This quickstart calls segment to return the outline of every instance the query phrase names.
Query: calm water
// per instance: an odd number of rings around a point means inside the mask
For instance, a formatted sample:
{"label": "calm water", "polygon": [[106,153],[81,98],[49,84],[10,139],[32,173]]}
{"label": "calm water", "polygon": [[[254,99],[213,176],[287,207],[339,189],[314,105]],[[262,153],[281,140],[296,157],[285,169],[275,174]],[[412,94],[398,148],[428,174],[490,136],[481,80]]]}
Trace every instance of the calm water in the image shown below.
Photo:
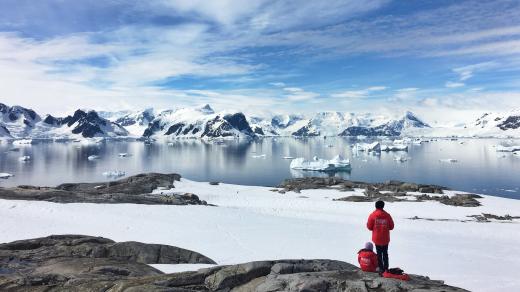
{"label": "calm water", "polygon": [[[21,184],[44,185],[50,186],[65,182],[89,182],[106,180],[102,173],[108,170],[120,170],[129,175],[145,172],[176,172],[189,179],[201,181],[217,181],[240,184],[272,186],[276,185],[286,178],[318,175],[322,176],[333,175],[349,179],[375,182],[393,179],[413,182],[437,184],[460,190],[482,193],[520,199],[520,156],[509,153],[497,153],[492,146],[506,141],[487,139],[472,139],[453,141],[440,140],[420,145],[410,145],[408,152],[383,153],[378,156],[362,153],[354,154],[349,146],[357,141],[344,138],[313,138],[309,139],[275,138],[250,142],[228,141],[221,145],[202,142],[197,140],[177,140],[171,145],[159,142],[149,145],[139,142],[119,142],[113,141],[90,145],[83,145],[79,143],[62,143],[42,142],[29,146],[17,146],[6,144],[0,144],[0,172],[8,172],[16,175],[6,180],[0,180],[0,186],[12,186]],[[282,156],[305,157],[310,158],[315,155],[329,159],[338,154],[351,159],[353,170],[349,172],[331,174],[297,171],[289,170],[290,160],[284,160]],[[408,155],[409,160],[403,163],[394,161],[395,155]],[[32,156],[32,160],[28,162],[20,162],[18,158],[24,155]],[[439,159],[456,158],[458,163],[439,162]],[[90,161],[86,158],[90,155],[101,156],[98,160]],[[129,153],[129,157],[122,158],[117,155],[124,152]],[[18,152],[6,151],[15,147],[19,148]],[[265,154],[265,157],[256,158],[253,156]]]}

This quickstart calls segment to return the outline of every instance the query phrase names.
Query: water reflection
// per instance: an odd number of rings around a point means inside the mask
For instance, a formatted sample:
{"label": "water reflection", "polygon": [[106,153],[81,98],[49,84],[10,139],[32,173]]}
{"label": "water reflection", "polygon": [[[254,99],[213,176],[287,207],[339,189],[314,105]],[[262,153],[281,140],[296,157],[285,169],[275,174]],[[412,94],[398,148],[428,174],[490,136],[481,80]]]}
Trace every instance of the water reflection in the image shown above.
{"label": "water reflection", "polygon": [[[441,140],[420,145],[410,145],[408,152],[392,153],[384,152],[378,155],[353,151],[351,147],[357,140],[336,137],[299,139],[287,138],[262,139],[257,141],[224,141],[220,143],[214,143],[190,139],[151,143],[114,141],[90,144],[41,142],[31,146],[15,146],[6,144],[0,144],[0,172],[12,173],[16,176],[0,182],[1,186],[10,186],[22,184],[47,185],[55,185],[63,182],[94,181],[106,180],[102,173],[109,170],[117,170],[124,171],[129,175],[145,172],[177,172],[188,178],[203,181],[218,181],[241,184],[275,186],[284,179],[292,177],[319,176],[333,176],[362,181],[382,181],[393,179],[423,183],[432,183],[472,192],[479,192],[516,198],[520,198],[520,182],[518,175],[520,168],[520,157],[511,153],[497,153],[492,146],[503,141],[489,139],[457,141],[449,141]],[[287,156],[311,158],[315,156],[326,159],[330,159],[339,154],[352,161],[352,172],[324,173],[289,170],[290,160],[283,158]],[[21,162],[17,159],[25,155],[32,156],[31,161]],[[444,163],[439,160],[449,158],[457,159],[458,163]],[[86,158],[91,155],[99,155],[99,159],[90,161]],[[407,159],[402,162],[396,161],[396,156],[403,156]],[[118,153],[128,153],[129,157],[120,157]],[[19,151],[7,151],[14,147],[18,147]]]}

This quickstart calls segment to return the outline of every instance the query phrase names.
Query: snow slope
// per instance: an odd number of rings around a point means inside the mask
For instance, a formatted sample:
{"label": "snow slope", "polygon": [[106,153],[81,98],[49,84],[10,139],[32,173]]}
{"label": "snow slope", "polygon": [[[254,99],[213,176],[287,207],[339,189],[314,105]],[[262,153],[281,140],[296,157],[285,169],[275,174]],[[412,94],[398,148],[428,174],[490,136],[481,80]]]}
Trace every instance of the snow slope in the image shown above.
{"label": "snow slope", "polygon": [[252,137],[256,136],[249,124],[245,116],[240,112],[223,112],[217,113],[208,105],[192,108],[182,108],[175,110],[167,110],[160,113],[149,124],[142,136],[149,137],[167,136],[172,137],[201,138],[239,138]]}
{"label": "snow slope", "polygon": [[[119,241],[131,240],[174,245],[198,251],[214,259],[220,264],[229,264],[257,260],[291,258],[327,258],[356,263],[356,253],[371,236],[365,225],[368,215],[373,209],[373,203],[351,203],[331,200],[356,193],[332,190],[305,190],[300,193],[289,192],[285,194],[270,191],[270,188],[223,184],[214,186],[204,183],[181,179],[172,191],[193,193],[219,207],[197,206],[161,206],[118,204],[58,204],[46,202],[0,200],[0,214],[3,220],[0,226],[0,241],[4,242],[53,234],[75,233],[104,236]],[[448,206],[435,202],[410,202],[388,203],[386,208],[392,215],[396,224],[389,250],[391,266],[399,266],[408,272],[427,275],[434,279],[443,279],[448,284],[458,286],[475,291],[520,291],[520,280],[517,276],[520,262],[514,255],[520,253],[520,235],[518,223],[489,223],[412,220],[406,219],[417,215],[425,218],[469,219],[465,216],[484,213],[520,215],[520,201],[486,196],[482,200],[483,206],[475,208],[465,208]],[[164,270],[179,270],[181,267],[161,267]]]}
{"label": "snow slope", "polygon": [[26,108],[19,106],[13,106],[11,107],[4,104],[0,103],[0,127],[2,128],[0,133],[0,137],[4,136],[8,136],[6,132],[11,136],[16,137],[21,137],[21,138],[30,136],[35,124],[41,121],[41,117],[37,113],[31,109]]}

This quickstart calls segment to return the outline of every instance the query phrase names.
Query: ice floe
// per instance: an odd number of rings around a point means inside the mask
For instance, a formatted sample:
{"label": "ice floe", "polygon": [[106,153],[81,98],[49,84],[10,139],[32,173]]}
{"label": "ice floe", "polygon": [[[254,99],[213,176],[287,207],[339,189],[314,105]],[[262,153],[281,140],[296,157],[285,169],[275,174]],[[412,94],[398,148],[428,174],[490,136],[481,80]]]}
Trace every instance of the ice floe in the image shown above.
{"label": "ice floe", "polygon": [[104,177],[115,178],[121,177],[126,175],[127,174],[123,171],[113,170],[109,170],[111,171],[106,171],[102,173]]}
{"label": "ice floe", "polygon": [[355,144],[354,148],[352,148],[356,151],[376,152],[380,152],[381,150],[381,144],[378,142],[374,142],[369,144],[359,143]]}
{"label": "ice floe", "polygon": [[30,145],[34,142],[33,141],[32,139],[22,139],[18,140],[15,140],[13,143],[13,145]]}
{"label": "ice floe", "polygon": [[396,145],[383,145],[380,147],[381,151],[406,151],[408,150],[408,146],[406,145],[398,144],[394,144]]}
{"label": "ice floe", "polygon": [[10,177],[12,177],[15,175],[8,173],[0,173],[0,179],[6,179]]}
{"label": "ice floe", "polygon": [[91,155],[86,158],[90,161],[96,160],[100,158],[98,155]]}
{"label": "ice floe", "polygon": [[511,152],[520,151],[520,145],[507,146],[497,145],[495,149],[496,149],[496,152]]}
{"label": "ice floe", "polygon": [[456,159],[451,158],[447,158],[445,159],[439,159],[440,162],[451,163],[455,163],[459,161]]}
{"label": "ice floe", "polygon": [[349,159],[345,159],[340,155],[336,155],[333,159],[329,160],[319,158],[315,156],[312,160],[307,160],[303,157],[297,158],[291,161],[290,168],[297,170],[320,171],[330,171],[351,170],[351,165]]}
{"label": "ice floe", "polygon": [[31,156],[26,156],[28,155],[19,157],[19,161],[20,161],[24,162],[29,161],[31,160]]}

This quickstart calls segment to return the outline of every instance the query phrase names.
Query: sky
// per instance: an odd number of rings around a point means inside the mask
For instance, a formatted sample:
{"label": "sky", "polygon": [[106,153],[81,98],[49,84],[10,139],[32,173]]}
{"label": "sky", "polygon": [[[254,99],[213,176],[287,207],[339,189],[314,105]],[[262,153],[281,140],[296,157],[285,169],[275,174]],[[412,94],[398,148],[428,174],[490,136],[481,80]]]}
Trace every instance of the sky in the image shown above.
{"label": "sky", "polygon": [[249,113],[312,113],[320,111],[365,112],[398,115],[407,110],[413,111],[430,123],[444,123],[470,120],[487,111],[507,111],[520,105],[520,1],[467,1],[435,0],[410,1],[390,0],[283,0],[170,0],[130,1],[114,0],[97,1],[77,0],[0,0],[0,102],[10,105],[22,105],[44,113],[61,114],[81,108],[115,111],[149,108],[172,108],[210,103],[216,110],[239,110]]}

